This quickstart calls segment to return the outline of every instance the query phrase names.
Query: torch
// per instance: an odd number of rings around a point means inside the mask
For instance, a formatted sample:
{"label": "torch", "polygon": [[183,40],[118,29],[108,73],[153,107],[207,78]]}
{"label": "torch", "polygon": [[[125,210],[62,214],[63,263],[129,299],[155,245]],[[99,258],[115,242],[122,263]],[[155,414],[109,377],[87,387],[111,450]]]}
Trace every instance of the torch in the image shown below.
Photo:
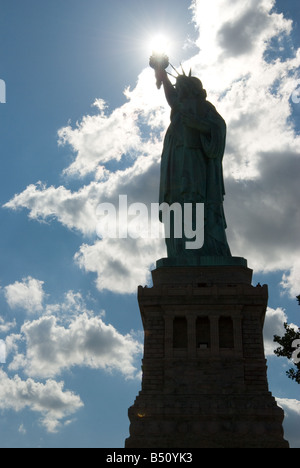
{"label": "torch", "polygon": [[[150,67],[154,69],[155,71],[164,70],[169,67],[169,58],[166,54],[152,53],[154,54],[150,57],[150,61],[149,63]],[[156,84],[158,89],[160,89],[162,84],[162,80],[158,79]]]}

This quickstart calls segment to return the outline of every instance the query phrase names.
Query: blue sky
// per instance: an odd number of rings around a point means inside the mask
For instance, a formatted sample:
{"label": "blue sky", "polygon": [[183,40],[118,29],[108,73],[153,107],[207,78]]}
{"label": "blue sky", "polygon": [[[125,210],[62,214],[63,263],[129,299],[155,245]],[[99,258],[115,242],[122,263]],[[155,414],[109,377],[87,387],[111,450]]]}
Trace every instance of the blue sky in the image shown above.
{"label": "blue sky", "polygon": [[142,328],[136,297],[137,285],[149,283],[149,271],[165,251],[161,242],[150,240],[100,240],[97,236],[97,205],[105,200],[116,204],[119,194],[127,194],[129,201],[156,202],[161,146],[169,115],[162,93],[157,91],[152,71],[147,67],[150,39],[160,31],[172,39],[171,59],[176,67],[181,62],[203,80],[209,97],[228,123],[228,137],[224,168],[227,195],[225,205],[228,224],[228,240],[234,255],[246,257],[254,273],[254,282],[268,283],[270,295],[265,334],[271,391],[286,411],[285,430],[291,444],[299,447],[300,409],[299,387],[285,377],[288,362],[272,356],[271,336],[280,331],[285,320],[299,325],[299,307],[294,297],[300,293],[299,232],[299,195],[300,104],[293,101],[300,83],[299,6],[297,0],[242,0],[237,3],[227,0],[152,0],[112,0],[108,2],[97,0],[0,0],[0,78],[6,82],[6,104],[0,104],[0,148],[2,167],[0,174],[0,339],[7,341],[7,363],[0,366],[0,447],[122,447],[128,434],[127,408],[132,404],[140,388],[140,371]]}

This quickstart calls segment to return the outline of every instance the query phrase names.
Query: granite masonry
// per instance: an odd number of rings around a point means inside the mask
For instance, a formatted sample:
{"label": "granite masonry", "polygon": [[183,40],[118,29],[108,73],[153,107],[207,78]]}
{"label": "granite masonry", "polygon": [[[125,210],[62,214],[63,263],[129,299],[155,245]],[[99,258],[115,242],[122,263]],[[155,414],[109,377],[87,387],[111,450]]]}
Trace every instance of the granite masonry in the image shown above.
{"label": "granite masonry", "polygon": [[268,286],[252,286],[252,272],[245,261],[240,265],[160,267],[152,272],[153,287],[138,287],[138,299],[145,333],[142,388],[133,406],[129,409],[130,435],[125,444],[126,448],[288,448],[288,443],[284,439],[282,424],[284,416],[283,410],[279,408],[268,387],[266,362],[263,341],[263,330],[268,298]]}

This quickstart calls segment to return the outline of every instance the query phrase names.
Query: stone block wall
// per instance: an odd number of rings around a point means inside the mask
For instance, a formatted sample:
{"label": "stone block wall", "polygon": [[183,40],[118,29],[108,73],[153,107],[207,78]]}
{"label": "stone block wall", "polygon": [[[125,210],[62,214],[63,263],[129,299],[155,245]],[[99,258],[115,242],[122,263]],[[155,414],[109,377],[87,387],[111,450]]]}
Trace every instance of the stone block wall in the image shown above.
{"label": "stone block wall", "polygon": [[145,334],[142,389],[133,406],[129,409],[130,435],[126,442],[126,447],[148,448],[213,447],[287,447],[282,428],[283,412],[269,392],[263,343],[263,328],[268,296],[268,286],[253,287],[251,283],[252,271],[244,267],[212,267],[192,267],[179,269],[163,268],[153,273],[154,284],[152,288],[139,287],[138,296]]}

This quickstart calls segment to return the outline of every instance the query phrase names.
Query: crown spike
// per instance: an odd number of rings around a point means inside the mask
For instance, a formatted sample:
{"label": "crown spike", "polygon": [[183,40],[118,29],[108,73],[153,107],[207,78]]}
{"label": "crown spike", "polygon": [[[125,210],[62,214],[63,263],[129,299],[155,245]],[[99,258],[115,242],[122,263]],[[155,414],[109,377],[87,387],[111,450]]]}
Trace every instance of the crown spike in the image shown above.
{"label": "crown spike", "polygon": [[172,74],[168,72],[165,72],[170,76],[171,76],[176,79],[176,78],[177,77]]}
{"label": "crown spike", "polygon": [[179,77],[180,74],[176,69],[170,62],[169,64]]}

